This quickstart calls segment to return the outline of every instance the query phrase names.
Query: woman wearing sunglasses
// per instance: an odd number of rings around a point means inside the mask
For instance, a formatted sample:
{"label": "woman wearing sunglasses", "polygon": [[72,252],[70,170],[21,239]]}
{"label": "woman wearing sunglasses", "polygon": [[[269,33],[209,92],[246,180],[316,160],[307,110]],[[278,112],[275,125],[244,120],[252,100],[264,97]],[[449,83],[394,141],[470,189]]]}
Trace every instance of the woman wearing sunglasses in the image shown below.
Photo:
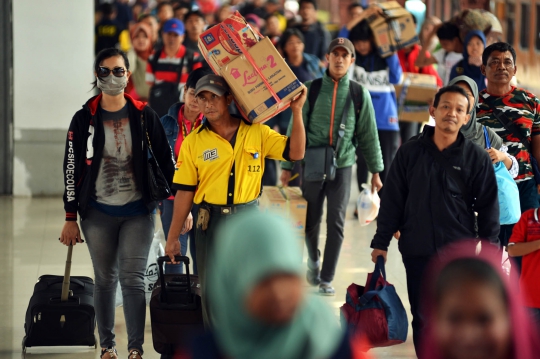
{"label": "woman wearing sunglasses", "polygon": [[65,185],[64,204],[66,220],[60,239],[65,246],[82,242],[77,217],[79,212],[82,232],[87,242],[95,273],[95,308],[101,347],[101,357],[108,359],[118,358],[115,346],[114,322],[116,286],[120,282],[123,297],[125,321],[127,326],[129,359],[138,359],[142,358],[146,312],[144,278],[148,253],[153,239],[156,203],[150,199],[148,181],[148,140],[165,178],[172,179],[174,172],[172,153],[158,115],[143,102],[136,101],[124,92],[130,75],[129,62],[125,53],[115,48],[110,48],[101,51],[96,57],[94,66],[95,86],[102,92],[89,100],[73,117],[67,135],[66,150],[63,168]]}

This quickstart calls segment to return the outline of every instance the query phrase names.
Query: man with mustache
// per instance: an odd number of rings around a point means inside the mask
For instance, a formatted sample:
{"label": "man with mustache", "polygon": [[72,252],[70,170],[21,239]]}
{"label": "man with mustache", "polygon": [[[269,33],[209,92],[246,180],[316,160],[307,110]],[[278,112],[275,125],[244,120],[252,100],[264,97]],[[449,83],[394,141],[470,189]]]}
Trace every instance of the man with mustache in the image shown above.
{"label": "man with mustache", "polygon": [[[336,295],[332,284],[344,236],[345,214],[350,195],[352,166],[355,162],[356,145],[361,149],[369,170],[373,174],[372,183],[372,190],[380,190],[383,185],[378,175],[384,168],[374,111],[369,92],[358,84],[348,78],[348,70],[355,60],[355,51],[352,42],[345,38],[337,38],[330,43],[326,56],[329,66],[322,79],[307,82],[308,89],[316,94],[312,109],[309,102],[305,103],[302,110],[305,123],[308,151],[312,148],[332,146],[334,153],[336,171],[334,179],[310,179],[306,174],[316,161],[305,160],[302,182],[303,195],[308,203],[305,234],[308,257],[307,281],[314,286],[319,286],[319,294],[327,296]],[[327,201],[327,238],[321,271],[321,257],[319,249],[319,235],[325,197]],[[284,186],[289,183],[293,166],[292,162],[283,162],[281,180]],[[351,98],[351,91],[356,92],[355,88],[359,89],[347,108],[347,100]],[[290,123],[288,134],[292,130]]]}
{"label": "man with mustache", "polygon": [[[387,258],[388,247],[394,233],[399,240],[399,247],[406,272],[408,294],[412,316],[413,339],[418,355],[419,341],[422,337],[423,321],[421,310],[424,271],[432,256],[437,255],[445,246],[459,240],[478,237],[498,244],[499,224],[499,208],[496,179],[490,157],[484,149],[464,137],[459,129],[469,121],[469,100],[464,90],[456,85],[440,89],[436,95],[429,114],[435,119],[435,127],[425,126],[421,134],[412,138],[400,147],[387,175],[377,223],[377,231],[371,243],[373,262],[380,256]],[[474,212],[478,213],[476,222]]]}
{"label": "man with mustache", "polygon": [[[540,161],[540,118],[540,101],[535,95],[526,90],[511,85],[511,80],[517,71],[516,58],[516,52],[510,44],[502,42],[497,42],[487,47],[483,53],[481,71],[488,80],[487,88],[479,93],[479,104],[477,108],[477,120],[485,126],[492,127],[504,141],[504,145],[508,147],[508,154],[514,156],[519,162],[519,175],[515,178],[520,194],[520,204],[522,213],[528,210],[539,206],[537,193],[540,193],[540,186],[535,179],[532,160]],[[506,245],[513,229],[513,225],[501,226],[501,241]],[[519,132],[519,136],[514,131]]]}

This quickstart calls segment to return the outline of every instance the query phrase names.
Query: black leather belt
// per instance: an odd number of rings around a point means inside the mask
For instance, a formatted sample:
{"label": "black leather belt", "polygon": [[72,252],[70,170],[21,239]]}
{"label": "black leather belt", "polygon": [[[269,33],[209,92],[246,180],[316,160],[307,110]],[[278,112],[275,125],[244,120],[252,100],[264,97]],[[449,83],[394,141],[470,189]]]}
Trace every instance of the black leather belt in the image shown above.
{"label": "black leather belt", "polygon": [[223,215],[228,215],[233,214],[246,209],[253,206],[258,206],[259,202],[259,199],[257,199],[246,203],[230,205],[215,205],[204,202],[201,203],[201,207],[206,208],[212,213],[215,213]]}

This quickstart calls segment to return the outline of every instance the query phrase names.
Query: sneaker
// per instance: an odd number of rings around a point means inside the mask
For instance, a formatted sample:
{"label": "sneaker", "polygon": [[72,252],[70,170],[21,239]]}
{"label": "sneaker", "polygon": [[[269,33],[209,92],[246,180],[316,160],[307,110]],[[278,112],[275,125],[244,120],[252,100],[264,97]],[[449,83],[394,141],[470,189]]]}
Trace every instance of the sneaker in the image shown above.
{"label": "sneaker", "polygon": [[331,283],[321,283],[319,287],[319,294],[323,296],[335,296],[335,290],[331,285]]}
{"label": "sneaker", "polygon": [[316,286],[320,284],[321,283],[320,274],[320,268],[318,267],[314,269],[312,269],[308,267],[306,278],[308,283],[312,286]]}

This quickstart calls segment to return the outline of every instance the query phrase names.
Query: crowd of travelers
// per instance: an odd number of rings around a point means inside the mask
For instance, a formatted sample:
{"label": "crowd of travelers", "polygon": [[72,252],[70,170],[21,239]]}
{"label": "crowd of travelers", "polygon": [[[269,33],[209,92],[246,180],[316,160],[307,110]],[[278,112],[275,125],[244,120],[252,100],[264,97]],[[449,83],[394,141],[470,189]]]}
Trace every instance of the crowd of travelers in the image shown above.
{"label": "crowd of travelers", "polygon": [[[164,273],[183,273],[174,255],[186,255],[188,247],[200,285],[206,335],[195,342],[192,352],[178,354],[175,358],[365,358],[360,339],[341,330],[334,314],[318,297],[304,293],[303,278],[323,296],[336,296],[333,283],[342,246],[354,170],[358,187],[369,180],[382,199],[371,246],[373,263],[381,256],[387,261],[390,242],[395,237],[404,264],[416,355],[421,358],[535,359],[540,346],[536,330],[540,325],[540,222],[538,215],[540,187],[540,99],[517,85],[519,60],[513,47],[496,35],[473,29],[462,36],[458,25],[432,17],[418,17],[419,42],[381,58],[368,19],[381,12],[380,7],[351,1],[343,27],[331,33],[320,19],[317,0],[283,1],[279,0],[181,1],[118,0],[96,3],[94,86],[98,91],[73,118],[68,131],[64,164],[66,221],[60,239],[65,245],[87,241],[95,273],[95,304],[102,359],[117,358],[114,328],[114,296],[119,282],[122,290],[130,359],[142,359],[146,312],[143,278],[157,210],[166,236],[165,254],[171,258]],[[302,93],[287,109],[263,124],[252,124],[241,118],[226,80],[212,72],[196,44],[200,35],[238,10],[252,28],[270,38],[302,85]],[[305,229],[307,268],[301,268],[301,252],[287,223],[256,210],[263,185],[279,185],[300,187],[308,205]],[[407,72],[433,76],[439,88],[429,107],[430,124],[401,121],[395,87]],[[306,180],[311,148],[333,147],[335,175],[326,181]],[[500,220],[509,210],[498,191],[499,170],[505,171],[518,191],[521,217],[509,224]],[[168,198],[155,202],[148,180],[148,157],[153,156],[174,193]],[[326,215],[326,239],[323,252],[320,243],[323,211]],[[502,270],[503,257],[513,265],[509,275]],[[463,6],[475,5],[476,1],[462,1]]]}

